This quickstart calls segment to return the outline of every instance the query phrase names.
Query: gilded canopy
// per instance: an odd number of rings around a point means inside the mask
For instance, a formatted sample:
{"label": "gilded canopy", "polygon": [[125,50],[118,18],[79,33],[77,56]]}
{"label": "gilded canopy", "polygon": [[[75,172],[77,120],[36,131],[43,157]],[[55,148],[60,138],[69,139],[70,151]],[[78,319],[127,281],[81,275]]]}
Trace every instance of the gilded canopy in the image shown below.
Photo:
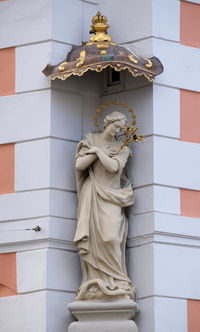
{"label": "gilded canopy", "polygon": [[110,36],[106,33],[109,26],[107,23],[107,18],[99,12],[93,17],[91,29],[90,33],[94,34],[87,43],[85,43],[81,46],[73,46],[71,50],[68,54],[65,61],[55,66],[50,65],[48,64],[42,72],[52,80],[58,78],[64,80],[73,75],[81,76],[89,70],[99,72],[108,67],[114,68],[117,72],[126,69],[135,77],[144,75],[151,83],[155,77],[163,72],[163,66],[157,57],[145,58],[132,53],[127,49],[118,45],[112,41]]}

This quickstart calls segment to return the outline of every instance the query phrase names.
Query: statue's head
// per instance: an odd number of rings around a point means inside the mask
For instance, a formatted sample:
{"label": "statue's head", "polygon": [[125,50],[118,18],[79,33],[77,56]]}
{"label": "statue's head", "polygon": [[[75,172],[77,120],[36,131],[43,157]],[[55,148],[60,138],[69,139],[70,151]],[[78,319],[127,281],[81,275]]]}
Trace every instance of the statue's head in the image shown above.
{"label": "statue's head", "polygon": [[111,124],[115,122],[119,122],[119,120],[121,124],[122,122],[122,126],[121,128],[125,126],[126,124],[127,126],[127,120],[126,116],[123,113],[115,111],[113,112],[112,113],[107,115],[104,120],[104,129],[110,125]]}
{"label": "statue's head", "polygon": [[127,120],[126,116],[122,113],[115,111],[105,117],[104,122],[104,131],[108,131],[111,136],[114,136],[120,131],[127,125]]}

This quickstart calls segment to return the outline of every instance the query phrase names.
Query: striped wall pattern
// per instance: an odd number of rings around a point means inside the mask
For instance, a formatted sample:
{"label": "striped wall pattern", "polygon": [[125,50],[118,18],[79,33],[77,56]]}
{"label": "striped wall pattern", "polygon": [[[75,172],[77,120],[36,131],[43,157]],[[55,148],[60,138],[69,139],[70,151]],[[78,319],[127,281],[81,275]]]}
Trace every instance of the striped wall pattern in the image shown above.
{"label": "striped wall pattern", "polygon": [[200,308],[200,301],[194,300],[188,300],[187,306],[188,324],[188,332],[198,332],[200,328],[200,320],[199,316]]}
{"label": "striped wall pattern", "polygon": [[[0,331],[7,332],[25,329],[30,332],[44,332],[54,330],[64,332],[71,319],[71,315],[66,310],[66,304],[74,299],[76,289],[80,283],[80,270],[78,256],[72,244],[76,221],[76,190],[73,158],[77,142],[81,139],[82,131],[81,116],[84,92],[81,96],[76,84],[65,85],[64,92],[60,84],[53,89],[50,81],[42,74],[42,70],[47,63],[56,63],[63,60],[73,44],[81,44],[82,1],[75,1],[68,6],[63,0],[63,18],[58,10],[56,1],[34,1],[33,3],[25,1],[0,1],[0,29],[1,33],[0,44]],[[94,85],[91,89],[96,109],[96,89]],[[39,225],[42,231],[37,233],[31,229]],[[76,12],[78,25],[72,18]]]}
{"label": "striped wall pattern", "polygon": [[[11,143],[7,144],[1,144],[0,147],[0,195],[2,195],[14,193],[15,187],[15,143]],[[0,98],[2,99],[3,96],[14,95],[15,93],[15,48],[13,47],[11,48],[6,48],[0,49]],[[0,297],[12,296],[17,294],[17,288],[16,253],[7,253],[5,254],[0,254]],[[1,113],[5,111],[2,108]]]}
{"label": "striped wall pattern", "polygon": [[[146,91],[146,99],[143,103],[143,110],[140,109],[141,122],[146,124],[142,129],[147,137],[143,148],[135,147],[135,155],[139,160],[132,164],[137,167],[132,172],[135,181],[141,177],[140,183],[135,191],[136,202],[133,211],[133,221],[130,226],[130,238],[129,243],[132,247],[131,256],[132,267],[131,272],[137,286],[138,301],[142,312],[138,317],[138,324],[142,332],[149,330],[156,331],[176,331],[193,332],[191,322],[192,316],[187,314],[187,301],[195,301],[194,305],[198,306],[200,295],[198,288],[200,270],[197,263],[200,258],[199,245],[199,233],[200,179],[199,175],[200,161],[199,129],[200,125],[199,112],[199,98],[200,92],[198,63],[200,57],[198,25],[200,21],[199,12],[200,5],[199,1],[164,1],[161,6],[160,1],[152,1],[152,28],[146,36],[140,36],[133,42],[128,44],[135,50],[139,49],[151,55],[157,55],[164,65],[165,70],[163,74],[156,78],[153,88],[153,102],[150,97],[147,102],[147,87]],[[192,37],[185,34],[192,33]],[[151,111],[151,101],[153,106]]]}
{"label": "striped wall pattern", "polygon": [[[181,107],[180,110],[180,140],[182,141],[200,144],[200,91],[180,90]],[[191,2],[181,1],[180,14],[180,43],[187,47],[200,48],[200,4]],[[180,192],[181,210],[181,215],[184,216],[196,218],[200,218],[200,191],[181,188]],[[200,298],[197,300],[188,300],[187,308],[188,326],[188,332],[197,332],[200,328]],[[196,182],[200,184],[200,178],[197,174]],[[196,73],[198,76],[198,68]]]}
{"label": "striped wall pattern", "polygon": [[13,47],[14,48],[9,48],[1,49],[0,52],[1,73],[0,80],[0,96],[4,96],[11,95],[15,94],[15,48]]}
{"label": "striped wall pattern", "polygon": [[8,253],[4,254],[0,254],[0,297],[13,296],[17,294],[17,285],[16,266],[16,253]]}
{"label": "striped wall pattern", "polygon": [[200,13],[200,9],[199,4],[192,1],[186,2],[188,1],[181,1],[180,6],[180,43],[187,46],[195,47],[199,48],[200,46],[200,38],[199,34],[200,26],[200,19],[199,21]]}
{"label": "striped wall pattern", "polygon": [[[135,187],[135,204],[130,214],[128,249],[129,275],[137,285],[137,300],[141,309],[137,319],[140,332],[153,331],[197,332],[199,328],[199,267],[197,263],[199,259],[199,201],[200,183],[198,179],[200,165],[199,126],[199,79],[196,66],[199,60],[199,12],[200,4],[196,1],[146,1],[126,0],[126,7],[123,0],[118,0],[113,10],[113,1],[61,1],[60,7],[53,1],[37,0],[33,2],[10,0],[0,2],[0,55],[0,242],[1,246],[0,263],[0,284],[0,316],[5,332],[11,332],[15,321],[30,332],[51,332],[52,328],[64,332],[71,319],[70,315],[63,308],[73,299],[81,277],[78,257],[72,243],[76,222],[76,189],[73,159],[77,142],[91,129],[93,112],[103,100],[109,101],[117,95],[101,97],[102,92],[98,77],[91,74],[87,75],[87,85],[83,79],[52,83],[40,72],[47,63],[55,64],[64,59],[72,44],[77,45],[89,38],[90,19],[99,8],[109,17],[110,31],[113,40],[125,46],[134,47],[145,56],[157,55],[164,64],[165,72],[157,78],[153,87],[142,80],[132,81],[127,73],[126,89],[117,96],[120,101],[129,103],[135,107],[138,124],[145,137],[145,144],[134,145],[133,156],[129,164],[129,172]],[[39,224],[43,230],[39,233],[29,230]]]}
{"label": "striped wall pattern", "polygon": [[[200,132],[199,128],[200,124],[200,92],[198,91],[181,90],[180,93],[181,102],[180,127],[180,137],[181,141],[197,143],[200,143]],[[186,46],[200,48],[200,38],[199,34],[200,24],[200,5],[192,2],[181,1],[180,14],[180,43]],[[199,210],[200,201],[200,197],[199,193],[191,190],[181,189],[181,214],[184,215],[194,217],[200,217]],[[197,73],[198,76],[198,70]]]}

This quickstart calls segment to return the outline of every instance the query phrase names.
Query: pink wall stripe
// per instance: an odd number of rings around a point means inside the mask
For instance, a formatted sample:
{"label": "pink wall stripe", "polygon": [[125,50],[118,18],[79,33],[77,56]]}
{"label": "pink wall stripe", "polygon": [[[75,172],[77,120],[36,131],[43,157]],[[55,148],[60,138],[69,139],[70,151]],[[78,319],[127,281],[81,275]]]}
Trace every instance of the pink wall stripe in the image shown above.
{"label": "pink wall stripe", "polygon": [[181,188],[183,189],[180,189],[180,193],[181,209],[181,215],[184,216],[192,217],[196,218],[200,218],[200,191],[185,189]]}
{"label": "pink wall stripe", "polygon": [[193,3],[191,2],[181,1],[180,4],[180,43],[184,45],[200,48],[200,4]]}
{"label": "pink wall stripe", "polygon": [[187,301],[187,305],[188,323],[188,332],[200,332],[200,301],[198,300],[189,300]]}
{"label": "pink wall stripe", "polygon": [[189,142],[200,143],[200,93],[186,90],[180,90],[180,140]]}

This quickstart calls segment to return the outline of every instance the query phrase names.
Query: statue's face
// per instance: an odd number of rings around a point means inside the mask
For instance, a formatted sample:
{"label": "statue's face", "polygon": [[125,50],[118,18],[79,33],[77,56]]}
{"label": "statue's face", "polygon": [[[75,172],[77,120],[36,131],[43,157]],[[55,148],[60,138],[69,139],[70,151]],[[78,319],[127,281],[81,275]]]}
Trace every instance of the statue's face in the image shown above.
{"label": "statue's face", "polygon": [[125,128],[125,120],[121,119],[123,120],[119,120],[112,123],[108,125],[109,126],[105,129],[109,135],[114,137],[115,135],[116,137],[117,133],[119,133],[124,126]]}

